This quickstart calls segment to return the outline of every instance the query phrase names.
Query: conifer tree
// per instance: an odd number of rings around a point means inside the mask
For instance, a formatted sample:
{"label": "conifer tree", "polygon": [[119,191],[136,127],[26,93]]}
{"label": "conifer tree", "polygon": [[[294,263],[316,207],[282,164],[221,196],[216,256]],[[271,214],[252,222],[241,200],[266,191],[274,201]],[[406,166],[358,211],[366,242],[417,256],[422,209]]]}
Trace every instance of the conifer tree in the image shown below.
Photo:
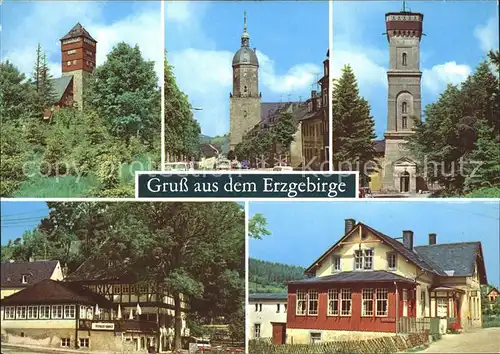
{"label": "conifer tree", "polygon": [[36,93],[36,105],[37,111],[41,114],[43,110],[50,107],[55,103],[54,101],[55,97],[53,84],[52,80],[52,76],[49,69],[46,58],[46,54],[44,53],[40,44],[38,44],[36,52],[36,57],[33,72],[33,82],[35,87]]}
{"label": "conifer tree", "polygon": [[498,177],[499,165],[499,152],[498,148],[500,123],[500,105],[498,101],[499,87],[498,75],[492,73],[488,62],[484,61],[477,68],[460,86],[449,85],[436,102],[429,105],[424,109],[425,120],[416,124],[416,133],[408,139],[410,150],[423,168],[424,175],[429,182],[437,183],[444,189],[444,193],[450,195],[460,195],[481,187],[500,186]]}
{"label": "conifer tree", "polygon": [[374,151],[372,142],[376,137],[374,130],[375,124],[373,118],[370,114],[370,107],[367,101],[359,95],[358,87],[356,78],[350,66],[347,65],[343,68],[341,77],[334,81],[332,103],[333,125],[333,153],[333,165],[335,170],[357,170],[361,172],[361,178],[366,180],[365,171],[368,163],[373,163],[374,159]]}

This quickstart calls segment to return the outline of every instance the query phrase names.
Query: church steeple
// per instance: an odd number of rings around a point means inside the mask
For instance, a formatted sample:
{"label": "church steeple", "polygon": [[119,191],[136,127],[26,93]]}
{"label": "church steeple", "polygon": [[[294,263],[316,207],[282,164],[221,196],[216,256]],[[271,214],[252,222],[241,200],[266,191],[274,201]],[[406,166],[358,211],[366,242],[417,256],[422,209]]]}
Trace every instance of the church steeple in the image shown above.
{"label": "church steeple", "polygon": [[247,31],[247,23],[246,10],[244,13],[244,26],[243,33],[241,37],[241,47],[249,47],[249,39],[250,39],[249,35]]}

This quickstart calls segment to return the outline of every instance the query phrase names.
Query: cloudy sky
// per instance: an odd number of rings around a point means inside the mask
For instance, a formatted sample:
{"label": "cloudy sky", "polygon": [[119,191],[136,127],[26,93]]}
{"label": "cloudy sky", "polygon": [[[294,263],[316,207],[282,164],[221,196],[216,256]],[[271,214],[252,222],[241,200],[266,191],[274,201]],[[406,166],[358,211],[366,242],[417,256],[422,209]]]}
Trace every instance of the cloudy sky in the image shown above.
{"label": "cloudy sky", "polygon": [[[424,36],[421,42],[421,61],[423,106],[435,101],[449,82],[455,84],[463,81],[486,56],[487,52],[493,48],[498,48],[498,10],[496,1],[406,1],[410,10],[424,14]],[[401,2],[395,1],[386,2],[370,1],[341,1],[333,3],[333,47],[332,64],[334,77],[338,77],[344,64],[350,64],[358,79],[361,94],[368,100],[372,108],[372,114],[376,121],[376,133],[381,139],[386,128],[387,110],[387,92],[388,44],[385,34],[385,12],[399,12],[402,8]]]}
{"label": "cloudy sky", "polygon": [[247,12],[248,31],[250,35],[250,47],[256,47],[260,65],[260,88],[263,102],[276,102],[289,100],[299,100],[300,95],[304,101],[310,94],[311,85],[322,71],[322,64],[328,48],[328,1],[296,2],[234,2],[176,1],[165,4],[165,43],[169,63],[173,65],[178,85],[189,97],[190,103],[195,107],[204,108],[194,113],[201,125],[203,134],[211,136],[228,133],[229,127],[229,94],[232,89],[232,71],[231,62],[234,54],[240,47],[240,40],[243,29],[243,12]]}
{"label": "cloudy sky", "polygon": [[81,1],[73,2],[69,1],[49,2],[44,1],[28,2],[6,1],[1,5],[2,35],[1,55],[3,60],[10,60],[21,71],[31,76],[35,58],[37,44],[40,43],[47,56],[52,74],[56,77],[60,76],[61,70],[60,38],[70,31],[76,23],[80,22],[97,41],[97,65],[103,64],[109,51],[119,42],[125,42],[133,46],[138,44],[144,58],[155,61],[157,74],[160,78],[163,68],[163,46],[161,6],[160,2],[113,2]]}

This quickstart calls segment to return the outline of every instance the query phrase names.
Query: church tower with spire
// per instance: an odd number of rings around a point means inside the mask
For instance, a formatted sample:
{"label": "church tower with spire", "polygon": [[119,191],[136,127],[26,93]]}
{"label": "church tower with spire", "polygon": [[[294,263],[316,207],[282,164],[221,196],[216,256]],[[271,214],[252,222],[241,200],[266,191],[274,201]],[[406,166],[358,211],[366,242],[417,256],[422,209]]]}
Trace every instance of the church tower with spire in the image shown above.
{"label": "church tower with spire", "polygon": [[234,150],[237,144],[241,142],[244,135],[261,121],[261,106],[260,101],[261,95],[258,88],[258,74],[259,64],[255,49],[250,48],[250,37],[247,31],[246,11],[244,17],[244,29],[241,38],[241,47],[235,54],[232,61],[233,75],[233,89],[230,95],[230,150]]}
{"label": "church tower with spire", "polygon": [[83,94],[85,83],[90,75],[93,71],[96,65],[96,46],[97,42],[81,24],[77,23],[65,36],[60,39],[61,43],[62,73],[63,76],[72,76],[73,88],[73,100],[80,110],[83,108]]}

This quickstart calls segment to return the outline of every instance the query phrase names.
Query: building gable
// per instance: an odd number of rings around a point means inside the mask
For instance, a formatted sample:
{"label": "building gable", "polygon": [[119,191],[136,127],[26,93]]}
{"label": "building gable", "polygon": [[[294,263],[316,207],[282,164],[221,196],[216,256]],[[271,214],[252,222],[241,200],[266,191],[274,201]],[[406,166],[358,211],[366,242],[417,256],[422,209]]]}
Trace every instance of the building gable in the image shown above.
{"label": "building gable", "polygon": [[310,267],[306,269],[306,274],[319,276],[332,274],[332,259],[337,253],[340,255],[345,254],[345,258],[341,260],[341,267],[340,271],[345,271],[354,270],[354,251],[358,249],[374,249],[374,266],[373,270],[389,270],[387,261],[390,253],[395,253],[398,260],[396,266],[393,270],[407,276],[416,276],[419,270],[435,273],[431,267],[416,256],[415,253],[406,248],[402,243],[390,237],[385,235],[362,223],[358,223],[336,243],[331,247],[315,262]]}

